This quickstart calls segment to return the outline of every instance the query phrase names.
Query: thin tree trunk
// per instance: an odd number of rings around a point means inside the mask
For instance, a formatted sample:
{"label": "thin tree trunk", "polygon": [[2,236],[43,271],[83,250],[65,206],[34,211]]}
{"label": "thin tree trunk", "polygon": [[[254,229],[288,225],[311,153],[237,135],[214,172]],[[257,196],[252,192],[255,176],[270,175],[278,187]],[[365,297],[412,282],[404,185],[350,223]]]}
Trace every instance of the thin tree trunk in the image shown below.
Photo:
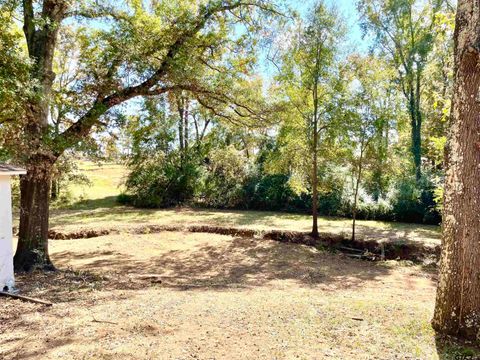
{"label": "thin tree trunk", "polygon": [[352,213],[352,235],[351,240],[354,241],[355,239],[355,230],[356,220],[357,208],[358,198],[359,188],[363,166],[364,143],[362,139],[360,153],[359,162],[355,187],[354,199],[354,203]]}
{"label": "thin tree trunk", "polygon": [[413,88],[413,84],[410,84],[412,88],[410,92],[409,105],[409,109],[411,128],[411,151],[413,158],[415,174],[417,182],[420,180],[421,176],[421,128],[418,117],[421,113],[417,109],[417,100]]}
{"label": "thin tree trunk", "polygon": [[189,103],[187,99],[185,99],[184,103],[185,105],[183,113],[184,121],[184,147],[185,151],[188,150],[189,144]]}
{"label": "thin tree trunk", "polygon": [[57,200],[59,195],[59,184],[58,180],[54,179],[52,179],[51,184],[51,200]]}
{"label": "thin tree trunk", "polygon": [[[318,135],[315,130],[314,137],[314,143],[313,160],[312,173],[313,171],[312,178],[312,216],[313,220],[312,229],[312,237],[318,238],[319,234],[318,229],[318,160],[317,147]],[[316,130],[316,125],[315,128]]]}
{"label": "thin tree trunk", "polygon": [[315,84],[314,97],[314,110],[313,133],[313,142],[312,175],[312,216],[313,220],[312,229],[312,237],[316,239],[319,235],[318,228],[318,101],[316,85]]}
{"label": "thin tree trunk", "polygon": [[480,77],[480,10],[476,1],[470,0],[459,0],[454,38],[455,42],[455,52],[454,87],[449,134],[446,152],[446,176],[443,221],[442,253],[440,264],[440,275],[434,317],[432,323],[434,328],[439,332],[475,340],[480,339],[480,168],[480,123],[479,119],[480,109],[479,97]]}
{"label": "thin tree trunk", "polygon": [[416,79],[415,102],[415,120],[416,124],[415,129],[413,147],[414,151],[414,155],[415,173],[417,182],[420,181],[422,174],[421,164],[422,142],[421,134],[422,130],[422,116],[420,107],[421,95],[420,83],[421,79],[421,65],[417,63]]}
{"label": "thin tree trunk", "polygon": [[184,112],[183,99],[180,95],[177,101],[177,105],[179,114],[178,129],[179,143],[179,147],[181,154],[181,155],[183,159],[184,139]]}

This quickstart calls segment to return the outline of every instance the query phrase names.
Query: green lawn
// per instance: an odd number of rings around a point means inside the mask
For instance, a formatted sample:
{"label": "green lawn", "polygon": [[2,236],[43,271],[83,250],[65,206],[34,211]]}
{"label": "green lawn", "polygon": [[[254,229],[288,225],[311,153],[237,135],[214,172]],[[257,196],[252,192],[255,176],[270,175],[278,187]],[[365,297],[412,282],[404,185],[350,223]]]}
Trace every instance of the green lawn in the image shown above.
{"label": "green lawn", "polygon": [[[101,166],[87,162],[82,162],[79,167],[90,180],[91,185],[77,185],[70,188],[75,200],[71,205],[53,209],[51,216],[51,228],[67,231],[90,228],[123,228],[135,225],[195,225],[200,224],[246,228],[258,230],[267,230],[274,229],[300,231],[309,231],[311,224],[310,215],[265,211],[257,211],[194,209],[185,207],[168,209],[137,209],[132,207],[122,206],[116,203],[116,197],[121,191],[121,184],[127,172],[124,166],[116,164],[106,164]],[[359,238],[372,239],[380,241],[421,241],[429,245],[438,245],[440,241],[440,230],[439,226],[360,220],[357,224]],[[321,217],[319,221],[319,232],[339,234],[349,234],[351,230],[351,220],[343,218]]]}
{"label": "green lawn", "polygon": [[121,191],[124,179],[127,173],[127,169],[122,165],[109,163],[101,165],[91,162],[83,161],[79,163],[79,169],[88,179],[91,184],[73,184],[68,187],[68,191],[72,199],[72,203],[64,207],[71,209],[89,209],[113,207],[117,205],[116,198]]}

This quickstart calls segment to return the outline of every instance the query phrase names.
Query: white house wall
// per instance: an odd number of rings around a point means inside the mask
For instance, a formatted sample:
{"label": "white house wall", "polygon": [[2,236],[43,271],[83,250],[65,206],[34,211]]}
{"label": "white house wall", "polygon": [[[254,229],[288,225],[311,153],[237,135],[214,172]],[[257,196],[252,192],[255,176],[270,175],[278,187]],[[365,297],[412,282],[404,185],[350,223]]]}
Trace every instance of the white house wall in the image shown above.
{"label": "white house wall", "polygon": [[3,290],[5,286],[12,288],[14,285],[13,260],[12,222],[11,193],[10,176],[0,175],[0,290]]}

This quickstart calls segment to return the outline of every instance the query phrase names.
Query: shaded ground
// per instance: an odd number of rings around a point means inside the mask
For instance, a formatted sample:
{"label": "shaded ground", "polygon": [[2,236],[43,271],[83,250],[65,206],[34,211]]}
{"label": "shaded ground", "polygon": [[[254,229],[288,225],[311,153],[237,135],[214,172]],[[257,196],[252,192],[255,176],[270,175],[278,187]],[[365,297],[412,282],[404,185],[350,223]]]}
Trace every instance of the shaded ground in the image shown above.
{"label": "shaded ground", "polygon": [[395,262],[373,263],[351,260],[339,255],[319,251],[311,247],[270,241],[200,233],[163,232],[158,234],[132,235],[111,235],[92,239],[51,241],[52,258],[61,271],[49,274],[36,273],[17,277],[18,284],[25,294],[51,300],[57,303],[51,308],[0,298],[0,348],[3,359],[293,359],[408,359],[446,359],[457,350],[443,344],[439,348],[429,323],[433,308],[435,275],[418,267]]}
{"label": "shaded ground", "polygon": [[[429,323],[433,310],[436,280],[434,271],[402,262],[373,263],[349,259],[341,255],[320,251],[312,247],[251,238],[202,233],[168,232],[142,234],[123,232],[131,228],[156,225],[181,228],[187,225],[234,227],[258,231],[279,230],[308,231],[312,222],[308,215],[250,211],[225,211],[183,208],[164,210],[146,210],[120,206],[115,201],[125,168],[117,165],[98,167],[87,163],[81,165],[93,186],[73,188],[75,203],[52,210],[52,228],[63,233],[114,228],[120,233],[88,239],[50,241],[52,259],[60,271],[16,276],[22,294],[54,301],[55,305],[50,308],[0,297],[0,359],[352,359],[453,359],[455,355],[468,355],[470,350],[436,337]],[[378,241],[421,242],[431,246],[439,244],[439,227],[369,221],[358,221],[359,238]],[[350,219],[320,218],[320,232],[349,235]]]}
{"label": "shaded ground", "polygon": [[[149,209],[137,209],[128,207],[119,206],[111,208],[100,208],[85,210],[52,210],[51,228],[66,231],[75,231],[79,229],[122,227],[137,225],[179,225],[188,224],[220,226],[228,226],[261,230],[270,230],[274,229],[298,231],[309,231],[311,227],[311,218],[307,215],[293,214],[274,212],[252,211],[217,210],[182,208],[155,210]],[[390,241],[420,241],[426,244],[436,245],[440,244],[440,234],[438,226],[370,221],[359,221],[357,227],[358,237],[369,240]],[[351,228],[351,219],[320,217],[319,222],[319,231],[337,234],[350,234]]]}

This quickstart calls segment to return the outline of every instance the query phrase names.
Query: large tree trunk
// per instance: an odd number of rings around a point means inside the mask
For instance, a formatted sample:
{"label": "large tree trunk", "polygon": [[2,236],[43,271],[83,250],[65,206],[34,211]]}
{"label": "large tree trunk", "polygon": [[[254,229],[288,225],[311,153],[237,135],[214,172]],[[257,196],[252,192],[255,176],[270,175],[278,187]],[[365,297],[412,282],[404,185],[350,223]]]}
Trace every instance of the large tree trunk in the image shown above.
{"label": "large tree trunk", "polygon": [[20,210],[20,221],[18,241],[18,245],[14,259],[14,267],[16,271],[29,271],[36,267],[47,268],[53,268],[48,253],[48,235],[49,213],[49,204],[52,163],[46,160],[39,159],[32,161],[27,168],[27,175],[22,176],[20,182],[21,197]]}
{"label": "large tree trunk", "polygon": [[455,42],[455,54],[454,89],[449,137],[446,155],[446,177],[443,222],[442,255],[440,265],[440,276],[434,317],[432,323],[435,329],[442,333],[473,339],[480,340],[480,135],[480,105],[479,101],[480,71],[480,9],[477,2],[472,0],[459,0],[454,38]]}
{"label": "large tree trunk", "polygon": [[27,170],[27,175],[22,177],[20,183],[21,201],[19,235],[17,249],[14,259],[14,266],[17,271],[30,270],[36,267],[51,267],[48,251],[48,227],[50,188],[52,171],[52,167],[57,157],[52,155],[52,151],[45,144],[43,140],[48,131],[48,124],[49,104],[52,86],[55,76],[52,70],[53,66],[53,59],[59,26],[67,7],[67,2],[63,0],[43,0],[41,8],[41,17],[45,20],[39,23],[35,16],[35,3],[31,0],[23,0],[23,7],[24,23],[23,25],[29,56],[32,61],[31,77],[38,81],[34,94],[26,105],[26,113],[24,135],[28,148],[25,153]]}

